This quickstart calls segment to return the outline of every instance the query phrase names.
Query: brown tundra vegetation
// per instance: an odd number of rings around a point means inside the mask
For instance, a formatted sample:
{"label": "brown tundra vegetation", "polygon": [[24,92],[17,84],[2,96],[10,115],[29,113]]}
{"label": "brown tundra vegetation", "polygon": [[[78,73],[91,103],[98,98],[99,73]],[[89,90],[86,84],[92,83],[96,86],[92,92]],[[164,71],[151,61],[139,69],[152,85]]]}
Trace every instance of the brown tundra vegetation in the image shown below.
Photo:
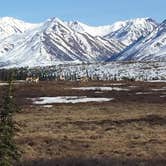
{"label": "brown tundra vegetation", "polygon": [[[21,108],[21,112],[16,114],[15,118],[18,124],[19,128],[16,138],[15,138],[22,152],[22,163],[26,166],[53,166],[57,165],[61,166],[74,165],[102,166],[119,165],[132,165],[162,166],[166,165],[166,83],[131,82],[92,81],[84,82],[54,81],[41,81],[37,84],[27,84],[23,82],[15,82],[14,89],[17,103]],[[114,100],[104,102],[68,103],[54,103],[42,105],[35,105],[31,98],[44,97],[56,97],[59,96],[86,96],[90,98],[113,98]],[[72,89],[80,87],[98,87],[96,90],[88,89],[90,90]],[[0,91],[3,92],[4,85],[0,87]],[[102,91],[99,87],[108,87]],[[112,86],[112,90],[106,89]],[[0,92],[1,99],[3,96]]]}

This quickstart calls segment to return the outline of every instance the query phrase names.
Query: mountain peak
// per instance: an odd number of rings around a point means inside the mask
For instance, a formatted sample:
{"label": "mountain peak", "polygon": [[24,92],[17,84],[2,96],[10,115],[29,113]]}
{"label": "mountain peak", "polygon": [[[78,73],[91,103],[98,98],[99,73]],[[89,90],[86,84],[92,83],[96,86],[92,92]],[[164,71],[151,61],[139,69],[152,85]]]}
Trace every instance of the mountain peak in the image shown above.
{"label": "mountain peak", "polygon": [[0,18],[0,39],[3,39],[11,35],[15,34],[19,34],[25,32],[27,30],[32,29],[36,27],[37,27],[38,24],[35,24],[27,23],[21,20],[16,19],[12,17],[4,17]]}
{"label": "mountain peak", "polygon": [[63,23],[63,21],[57,17],[51,17],[53,18],[49,18],[46,22],[51,22],[54,23],[52,22],[57,23]]}
{"label": "mountain peak", "polygon": [[67,26],[65,22],[56,17],[55,17],[48,19],[44,24],[44,26],[47,32],[48,31],[49,32],[53,30],[54,31],[58,34],[59,34],[69,31],[67,32],[71,32],[71,29]]}
{"label": "mountain peak", "polygon": [[[162,24],[158,25],[153,19],[149,18],[139,18],[122,21],[117,22],[111,25],[101,26],[90,26],[85,24],[78,21],[74,21],[66,22],[56,17],[53,17],[40,24],[32,24],[26,23],[20,20],[15,19],[11,17],[4,17],[0,19],[0,64],[6,64],[20,66],[50,65],[58,63],[77,62],[101,62],[106,60],[112,57],[112,55],[122,54],[122,52],[130,48],[133,50],[136,43],[140,42],[143,46],[150,45],[148,42],[142,39],[151,40],[151,39],[147,38],[150,34],[155,41],[154,46],[155,50],[165,47],[165,29],[166,19]],[[154,35],[162,38],[162,40],[156,40]],[[153,48],[151,54],[153,53]]]}
{"label": "mountain peak", "polygon": [[140,18],[130,19],[125,21],[121,21],[123,22],[130,23],[128,22],[135,24],[140,24],[141,25],[142,24],[149,23],[149,22],[154,24],[158,24],[155,20],[149,17],[143,17],[145,18]]}
{"label": "mountain peak", "polygon": [[3,24],[8,24],[9,25],[10,24],[23,23],[25,22],[18,19],[16,19],[12,17],[1,17],[0,19],[0,23]]}

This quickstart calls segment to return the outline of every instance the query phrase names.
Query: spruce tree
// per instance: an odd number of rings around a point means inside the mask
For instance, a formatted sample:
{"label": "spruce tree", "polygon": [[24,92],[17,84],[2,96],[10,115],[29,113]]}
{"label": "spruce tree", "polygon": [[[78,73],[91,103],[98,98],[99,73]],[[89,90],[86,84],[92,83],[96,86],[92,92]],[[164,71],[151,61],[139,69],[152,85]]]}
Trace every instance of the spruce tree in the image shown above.
{"label": "spruce tree", "polygon": [[16,106],[14,102],[13,91],[12,74],[11,72],[8,76],[8,85],[5,90],[5,93],[3,99],[2,105],[0,109],[0,166],[12,166],[17,163],[18,163],[19,157],[20,155],[15,142],[14,138],[16,129],[15,125],[15,121],[13,120],[13,116],[16,111],[17,111]]}

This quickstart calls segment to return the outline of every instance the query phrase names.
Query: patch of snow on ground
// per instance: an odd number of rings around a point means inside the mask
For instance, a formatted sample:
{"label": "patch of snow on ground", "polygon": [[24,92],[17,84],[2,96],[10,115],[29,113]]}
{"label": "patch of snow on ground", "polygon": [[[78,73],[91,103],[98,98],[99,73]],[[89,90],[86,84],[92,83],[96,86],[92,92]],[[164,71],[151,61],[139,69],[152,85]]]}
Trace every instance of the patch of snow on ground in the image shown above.
{"label": "patch of snow on ground", "polygon": [[166,95],[163,95],[159,97],[164,98],[166,97]]}
{"label": "patch of snow on ground", "polygon": [[4,86],[9,85],[8,83],[0,83],[0,86]]}
{"label": "patch of snow on ground", "polygon": [[112,90],[119,91],[129,91],[129,89],[116,87],[79,87],[77,88],[71,88],[74,90],[82,90],[87,91],[85,90],[99,91],[114,91]]}
{"label": "patch of snow on ground", "polygon": [[[0,82],[0,86],[5,86],[10,85],[6,82]],[[16,81],[12,84],[16,85],[22,83],[26,82],[24,81],[25,82],[22,81]]]}
{"label": "patch of snow on ground", "polygon": [[94,102],[105,102],[110,101],[115,99],[111,98],[89,98],[85,96],[59,96],[57,97],[44,97],[34,98],[30,99],[32,100],[34,104],[40,105],[44,104],[63,103],[73,103],[71,104],[79,103]]}
{"label": "patch of snow on ground", "polygon": [[104,84],[104,86],[109,86],[107,85],[114,86],[121,86],[126,84],[124,83],[112,83],[110,84]]}
{"label": "patch of snow on ground", "polygon": [[157,82],[162,83],[162,82],[165,83],[166,81],[166,80],[151,80],[146,82],[149,82],[156,83],[154,82],[159,83]]}
{"label": "patch of snow on ground", "polygon": [[54,106],[52,105],[44,105],[41,107],[48,108],[52,108]]}
{"label": "patch of snow on ground", "polygon": [[156,89],[152,89],[152,91],[162,91],[166,90],[166,87],[162,87],[164,88]]}
{"label": "patch of snow on ground", "polygon": [[153,92],[137,92],[136,95],[149,94],[153,94]]}
{"label": "patch of snow on ground", "polygon": [[97,91],[94,93],[99,94],[104,93],[101,91]]}

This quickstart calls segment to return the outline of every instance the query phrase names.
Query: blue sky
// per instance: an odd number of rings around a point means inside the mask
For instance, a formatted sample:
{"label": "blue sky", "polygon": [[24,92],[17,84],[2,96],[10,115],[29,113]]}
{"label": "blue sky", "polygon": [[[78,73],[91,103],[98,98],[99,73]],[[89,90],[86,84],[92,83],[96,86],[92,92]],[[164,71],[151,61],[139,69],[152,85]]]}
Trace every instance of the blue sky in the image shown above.
{"label": "blue sky", "polygon": [[45,20],[51,17],[57,17],[63,20],[77,20],[92,25],[101,25],[110,24],[116,21],[123,20],[140,17],[150,17],[160,22],[166,18],[166,0],[3,0],[0,4],[0,17],[7,16],[15,17],[16,18],[31,22],[40,22]]}

